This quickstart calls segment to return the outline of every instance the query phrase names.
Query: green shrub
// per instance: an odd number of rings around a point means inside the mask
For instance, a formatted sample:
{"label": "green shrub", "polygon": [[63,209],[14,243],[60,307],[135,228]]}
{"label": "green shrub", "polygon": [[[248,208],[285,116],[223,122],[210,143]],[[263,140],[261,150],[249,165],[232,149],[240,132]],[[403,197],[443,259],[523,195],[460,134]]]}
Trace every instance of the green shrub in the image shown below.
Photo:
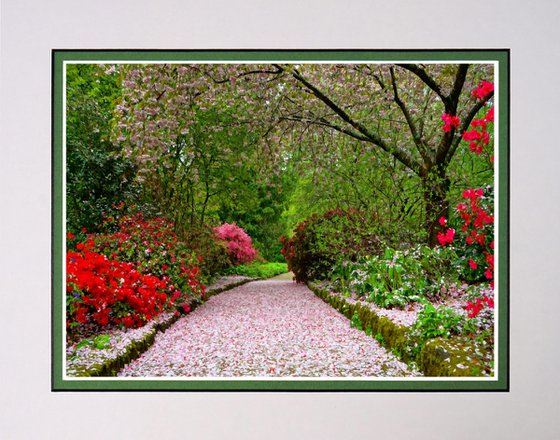
{"label": "green shrub", "polygon": [[205,225],[197,228],[180,226],[177,232],[178,237],[184,241],[196,254],[203,257],[200,267],[203,274],[207,282],[215,276],[223,271],[232,265],[231,260],[228,254],[227,243],[217,240],[211,226]]}
{"label": "green shrub", "polygon": [[422,309],[419,313],[414,328],[422,341],[438,337],[449,338],[452,334],[457,335],[461,334],[463,328],[465,323],[465,317],[455,312],[449,307],[436,307],[432,304],[426,301]]}
{"label": "green shrub", "polygon": [[293,236],[288,239],[284,237],[280,240],[283,245],[282,252],[288,263],[288,267],[295,275],[297,282],[304,282],[309,279],[325,279],[334,264],[341,259],[354,260],[361,256],[377,254],[381,251],[382,247],[379,224],[375,213],[352,210],[343,211],[338,209],[329,211],[321,215],[314,215],[298,225],[294,230]]}

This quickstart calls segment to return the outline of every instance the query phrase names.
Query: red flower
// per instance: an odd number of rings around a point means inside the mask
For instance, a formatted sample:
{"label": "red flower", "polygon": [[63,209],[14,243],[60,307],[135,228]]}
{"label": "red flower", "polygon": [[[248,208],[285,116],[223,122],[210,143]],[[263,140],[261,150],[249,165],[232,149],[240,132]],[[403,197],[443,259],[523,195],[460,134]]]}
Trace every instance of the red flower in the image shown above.
{"label": "red flower", "polygon": [[134,319],[130,316],[126,316],[122,321],[122,322],[126,327],[130,327],[134,326]]}
{"label": "red flower", "polygon": [[460,124],[460,120],[457,116],[453,116],[445,113],[441,116],[441,120],[444,121],[444,125],[442,128],[444,132],[450,132],[452,128],[457,128]]}
{"label": "red flower", "polygon": [[476,270],[478,267],[477,263],[471,259],[469,259],[469,265],[472,270]]}
{"label": "red flower", "polygon": [[492,106],[489,110],[484,118],[486,122],[493,122],[494,120],[494,106]]}
{"label": "red flower", "polygon": [[75,236],[70,232],[67,233],[67,238],[70,240],[74,240]]}
{"label": "red flower", "polygon": [[483,301],[487,304],[489,308],[494,308],[494,299],[492,298],[490,298],[485,295],[483,297]]}
{"label": "red flower", "polygon": [[441,246],[445,246],[446,244],[450,244],[453,242],[455,234],[455,230],[452,228],[448,228],[445,233],[445,234],[438,232],[438,240]]}
{"label": "red flower", "polygon": [[87,308],[83,307],[81,307],[76,310],[75,318],[76,320],[77,321],[84,324],[87,322]]}
{"label": "red flower", "polygon": [[76,247],[78,251],[79,250],[83,250],[84,248],[84,244],[82,243],[78,243]]}
{"label": "red flower", "polygon": [[190,306],[186,303],[184,304],[182,305],[184,306],[182,306],[185,313],[189,313],[191,310]]}
{"label": "red flower", "polygon": [[439,224],[442,226],[445,226],[447,224],[447,220],[442,216],[439,220]]}
{"label": "red flower", "polygon": [[469,301],[467,301],[466,306],[466,310],[469,317],[469,318],[473,318],[479,314],[482,309],[484,304],[483,303],[480,299],[476,299],[476,303],[472,303]]}
{"label": "red flower", "polygon": [[477,99],[480,100],[484,99],[487,95],[494,91],[494,84],[486,81],[481,81],[477,88],[473,89],[472,96]]}

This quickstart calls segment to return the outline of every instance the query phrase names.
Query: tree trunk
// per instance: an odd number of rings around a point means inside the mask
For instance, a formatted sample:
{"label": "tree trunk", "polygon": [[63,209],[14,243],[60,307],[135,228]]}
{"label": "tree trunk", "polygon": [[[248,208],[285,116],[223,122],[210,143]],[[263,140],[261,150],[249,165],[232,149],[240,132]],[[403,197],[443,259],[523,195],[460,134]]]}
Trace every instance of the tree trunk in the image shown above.
{"label": "tree trunk", "polygon": [[438,239],[438,232],[442,232],[445,228],[438,222],[441,217],[448,219],[449,206],[449,202],[447,198],[447,193],[449,189],[450,182],[446,175],[446,171],[444,167],[440,165],[433,168],[426,177],[422,178],[423,194],[425,205],[425,229],[427,232],[427,241],[429,246],[433,247],[439,244]]}

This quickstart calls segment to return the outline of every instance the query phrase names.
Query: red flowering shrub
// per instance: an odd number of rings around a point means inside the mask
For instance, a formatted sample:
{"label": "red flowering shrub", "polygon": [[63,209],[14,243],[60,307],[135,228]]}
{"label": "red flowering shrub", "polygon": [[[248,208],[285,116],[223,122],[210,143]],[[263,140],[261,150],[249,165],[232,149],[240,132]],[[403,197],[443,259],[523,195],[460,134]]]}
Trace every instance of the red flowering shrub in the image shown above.
{"label": "red flowering shrub", "polygon": [[201,272],[199,268],[200,258],[194,255],[183,243],[179,242],[173,230],[173,223],[162,218],[144,219],[142,213],[137,213],[132,216],[124,216],[116,218],[107,218],[103,227],[110,229],[117,229],[116,232],[90,236],[93,242],[92,249],[101,253],[112,259],[135,262],[139,271],[159,277],[170,285],[170,296],[176,291],[180,292],[179,300],[184,302],[191,298],[199,298],[205,296],[205,289],[201,281]]}
{"label": "red flowering shrub", "polygon": [[[464,241],[456,245],[462,248],[462,253],[469,266],[464,269],[464,277],[470,281],[490,281],[490,287],[494,289],[494,244],[493,187],[489,186],[484,189],[468,189],[463,192],[464,201],[457,206],[457,212],[461,226],[461,234]],[[469,131],[463,133],[462,138],[469,143],[469,150],[478,155],[486,152],[490,158],[489,162],[493,164],[493,147],[492,136],[494,116],[494,109],[493,104],[483,117],[472,121]],[[477,298],[473,301],[467,301],[466,306],[467,315],[471,318],[475,317],[487,306],[492,309],[494,305],[493,299],[485,295],[481,298]],[[472,93],[473,98],[480,100],[487,98],[494,90],[494,84],[483,80]],[[448,228],[445,233],[438,233],[438,240],[442,246],[452,243],[455,235],[455,229]],[[445,131],[447,126],[452,127],[452,121],[445,115],[441,118],[446,122]],[[446,226],[447,220],[442,217],[440,221],[441,226]]]}
{"label": "red flowering shrub", "polygon": [[68,233],[69,247],[67,262],[67,288],[68,322],[71,327],[93,321],[102,326],[112,323],[133,327],[141,325],[163,311],[183,306],[193,299],[205,299],[205,288],[201,281],[200,259],[178,241],[172,229],[173,224],[161,218],[145,220],[141,213],[130,216],[106,216],[102,226],[107,232],[99,234],[89,234],[84,242],[74,243],[74,234]]}
{"label": "red flowering shrub", "polygon": [[67,310],[67,326],[71,330],[81,324],[96,324],[103,327],[109,324],[122,324],[127,327],[138,327],[158,314],[169,304],[173,303],[174,298],[169,298],[166,293],[168,286],[166,282],[154,276],[141,274],[135,267],[134,263],[126,263],[108,259],[106,256],[87,250],[81,252],[67,251]]}
{"label": "red flowering shrub", "polygon": [[464,191],[463,196],[466,202],[460,203],[457,207],[457,212],[463,224],[462,229],[465,245],[464,254],[469,263],[468,279],[475,281],[483,280],[493,280],[494,258],[493,259],[494,247],[493,189],[489,186],[486,190],[480,189],[476,190],[472,189]]}
{"label": "red flowering shrub", "polygon": [[[493,187],[489,186],[485,189],[468,189],[463,194],[463,198],[467,201],[457,206],[457,212],[463,222],[462,231],[465,235],[465,240],[467,247],[465,254],[468,259],[471,272],[469,278],[476,280],[489,280],[493,289],[494,267],[494,246]],[[479,155],[486,151],[491,157],[493,163],[493,145],[492,138],[494,115],[494,108],[493,104],[482,118],[473,120],[471,124],[471,130],[463,133],[463,139],[469,142],[469,149],[476,154]],[[481,100],[487,98],[489,94],[494,93],[494,84],[483,80],[472,92],[473,99]]]}
{"label": "red flowering shrub", "polygon": [[[468,189],[463,192],[463,197],[465,201],[459,204],[456,211],[461,225],[461,234],[463,241],[455,244],[466,262],[463,275],[468,281],[490,281],[490,287],[494,289],[494,244],[493,187],[489,186],[484,189]],[[486,152],[490,158],[489,163],[493,165],[493,135],[494,108],[493,104],[483,117],[472,121],[469,131],[463,133],[462,138],[469,143],[469,150],[478,155]],[[466,311],[470,318],[476,317],[486,305],[490,308],[494,307],[494,300],[485,295],[482,297],[466,303]],[[482,100],[494,91],[494,84],[483,80],[472,92],[472,98]],[[443,232],[438,233],[438,242],[443,246],[453,243],[455,236],[455,229],[448,228]],[[444,113],[442,119],[445,123],[443,130],[447,132],[459,125],[459,120]],[[447,221],[443,216],[440,220],[441,226],[447,226]]]}
{"label": "red flowering shrub", "polygon": [[494,118],[494,107],[492,106],[488,111],[485,116],[479,119],[474,119],[471,124],[471,130],[464,132],[462,136],[464,140],[469,142],[469,149],[478,155],[482,154],[490,142]]}
{"label": "red flowering shrub", "polygon": [[256,251],[252,244],[251,237],[241,228],[234,223],[231,224],[225,223],[221,226],[214,228],[214,232],[218,240],[223,241],[227,243],[227,250],[233,264],[236,265],[253,261],[256,255]]}
{"label": "red flowering shrub", "polygon": [[289,239],[282,237],[282,253],[288,263],[288,267],[294,274],[297,282],[303,282],[309,279],[321,279],[327,277],[331,268],[342,258],[354,260],[361,256],[380,255],[382,249],[377,215],[373,213],[366,213],[354,209],[345,211],[339,209],[329,211],[321,215],[315,214],[297,226],[294,230],[294,235]]}

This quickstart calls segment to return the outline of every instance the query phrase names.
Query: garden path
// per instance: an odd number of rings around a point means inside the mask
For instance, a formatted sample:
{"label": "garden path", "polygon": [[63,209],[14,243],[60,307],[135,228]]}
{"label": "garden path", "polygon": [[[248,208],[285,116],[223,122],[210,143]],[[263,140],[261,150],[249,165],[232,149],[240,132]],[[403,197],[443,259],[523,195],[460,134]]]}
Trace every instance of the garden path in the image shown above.
{"label": "garden path", "polygon": [[351,327],[349,320],[317,297],[304,285],[294,283],[289,276],[284,275],[271,279],[251,282],[210,298],[207,302],[179,320],[165,332],[157,335],[154,345],[140,357],[122,369],[118,376],[139,376],[146,377],[169,376],[211,376],[291,377],[402,376],[418,375],[388,352],[374,339],[363,332]]}

